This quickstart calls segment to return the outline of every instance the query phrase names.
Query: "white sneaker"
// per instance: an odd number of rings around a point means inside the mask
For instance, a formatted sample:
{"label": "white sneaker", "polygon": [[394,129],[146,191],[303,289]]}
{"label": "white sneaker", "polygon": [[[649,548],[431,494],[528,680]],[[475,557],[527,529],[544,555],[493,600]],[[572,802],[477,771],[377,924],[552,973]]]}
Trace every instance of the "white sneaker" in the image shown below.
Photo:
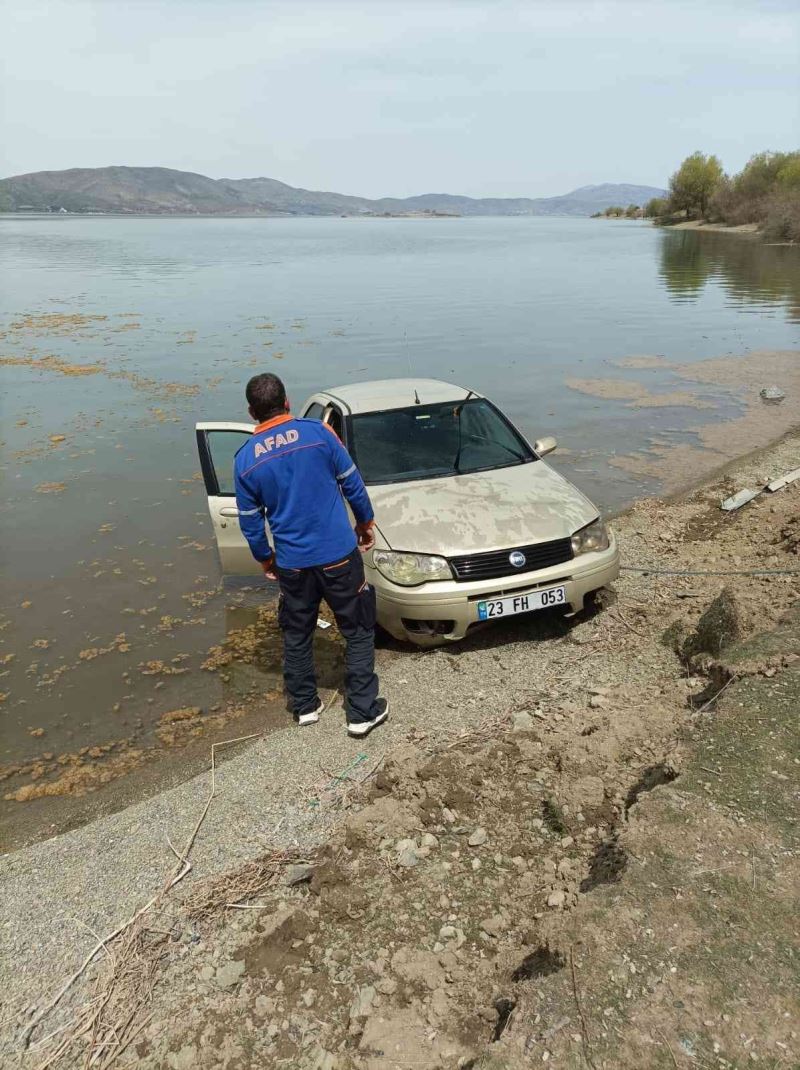
{"label": "white sneaker", "polygon": [[388,701],[384,698],[378,698],[377,703],[379,711],[373,719],[367,721],[348,723],[347,730],[349,735],[355,737],[363,737],[367,735],[376,727],[382,723],[388,718],[389,712],[389,706]]}
{"label": "white sneaker", "polygon": [[317,707],[313,710],[297,715],[297,721],[299,726],[305,726],[317,723],[321,714],[324,710],[325,706],[324,702],[320,697]]}

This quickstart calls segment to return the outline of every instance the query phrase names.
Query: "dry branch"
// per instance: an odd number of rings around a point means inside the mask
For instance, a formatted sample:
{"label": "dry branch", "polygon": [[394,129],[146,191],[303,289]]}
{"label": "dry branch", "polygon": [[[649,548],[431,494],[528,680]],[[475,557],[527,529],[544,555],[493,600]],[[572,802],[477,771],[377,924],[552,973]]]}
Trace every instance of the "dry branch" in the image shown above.
{"label": "dry branch", "polygon": [[77,1012],[68,1028],[54,1031],[35,1050],[40,1050],[48,1040],[64,1033],[39,1065],[38,1070],[47,1070],[88,1034],[84,1063],[85,1067],[109,1067],[142,1028],[137,1016],[151,998],[161,946],[166,938],[162,932],[150,930],[146,922],[147,914],[193,869],[188,858],[216,793],[216,748],[258,737],[258,733],[214,743],[211,748],[211,788],[207,799],[181,853],[166,839],[177,861],[158,892],[126,921],[104,937],[98,939],[79,967],[35,1014],[22,1033],[21,1042],[23,1049],[28,1049],[35,1031],[89,967],[101,950],[107,952],[106,969],[95,981],[95,994]]}

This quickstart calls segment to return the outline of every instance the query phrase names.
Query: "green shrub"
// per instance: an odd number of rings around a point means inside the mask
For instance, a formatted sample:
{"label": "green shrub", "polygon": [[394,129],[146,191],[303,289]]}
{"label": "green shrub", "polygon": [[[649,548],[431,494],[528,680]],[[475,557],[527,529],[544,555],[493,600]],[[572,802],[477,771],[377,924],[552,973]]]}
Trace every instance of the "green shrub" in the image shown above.
{"label": "green shrub", "polygon": [[645,204],[644,213],[646,218],[658,218],[665,215],[667,211],[667,202],[666,198],[654,197]]}

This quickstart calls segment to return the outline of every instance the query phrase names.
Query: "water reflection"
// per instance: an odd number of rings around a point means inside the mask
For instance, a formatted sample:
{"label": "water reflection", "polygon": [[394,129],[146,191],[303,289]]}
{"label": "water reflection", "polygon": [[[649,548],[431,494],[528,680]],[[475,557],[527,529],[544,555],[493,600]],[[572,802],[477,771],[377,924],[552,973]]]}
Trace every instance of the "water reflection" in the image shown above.
{"label": "water reflection", "polygon": [[710,280],[720,283],[728,299],[727,304],[738,307],[743,311],[756,311],[771,306],[784,306],[787,317],[792,323],[800,322],[800,250],[790,246],[772,246],[722,233],[687,231],[664,231],[661,236],[659,273],[670,295],[677,304],[696,300]]}

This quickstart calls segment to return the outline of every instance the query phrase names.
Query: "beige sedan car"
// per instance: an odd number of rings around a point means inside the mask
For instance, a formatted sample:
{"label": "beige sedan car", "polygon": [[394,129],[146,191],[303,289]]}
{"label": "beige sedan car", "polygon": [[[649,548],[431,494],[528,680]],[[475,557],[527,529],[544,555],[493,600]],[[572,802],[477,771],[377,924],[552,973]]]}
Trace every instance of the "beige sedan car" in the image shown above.
{"label": "beige sedan car", "polygon": [[[376,512],[376,547],[365,556],[367,573],[376,590],[379,624],[394,637],[428,647],[460,640],[472,629],[507,617],[557,606],[572,614],[581,610],[586,597],[616,579],[620,568],[616,539],[600,519],[598,509],[577,489],[541,459],[557,447],[554,437],[539,439],[531,445],[491,401],[471,390],[431,379],[394,379],[341,386],[311,396],[298,415],[327,422],[337,432],[360,468]],[[201,423],[197,425],[198,449],[223,570],[227,574],[261,573],[238,526],[232,475],[233,455],[253,428],[247,423]]]}

